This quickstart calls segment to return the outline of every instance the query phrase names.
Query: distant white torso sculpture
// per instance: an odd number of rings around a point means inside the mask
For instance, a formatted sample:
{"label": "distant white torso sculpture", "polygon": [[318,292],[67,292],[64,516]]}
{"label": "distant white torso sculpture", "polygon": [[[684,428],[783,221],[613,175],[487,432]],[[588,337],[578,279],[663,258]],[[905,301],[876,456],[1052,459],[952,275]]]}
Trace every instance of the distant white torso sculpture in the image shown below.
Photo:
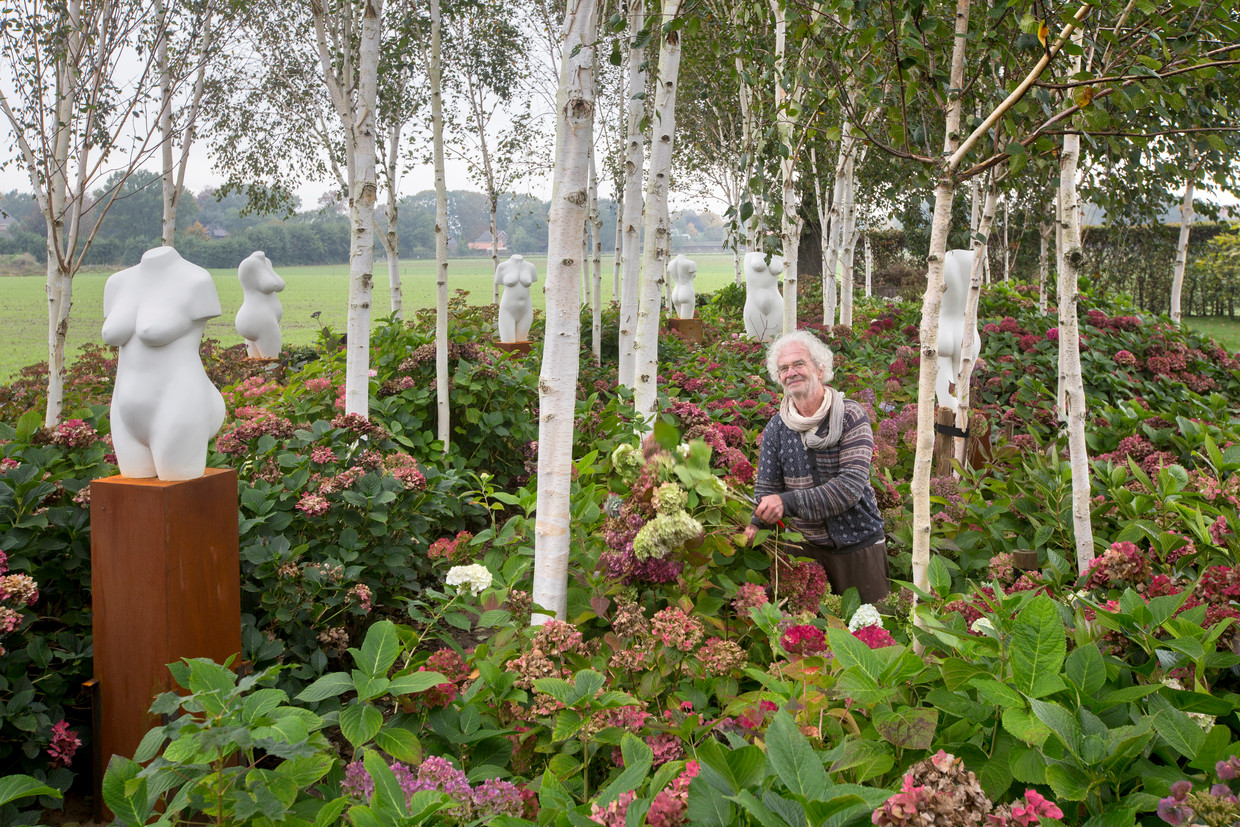
{"label": "distant white torso sculpture", "polygon": [[256,251],[246,258],[238,268],[238,276],[243,292],[243,301],[235,320],[236,331],[246,340],[248,356],[252,358],[274,359],[279,357],[282,341],[279,324],[282,317],[282,306],[276,294],[284,290],[285,282],[275,271],[272,264],[262,251]]}
{"label": "distant white torso sculpture", "polygon": [[206,321],[221,314],[221,307],[211,276],[205,269],[184,260],[172,247],[148,249],[139,264],[109,276],[104,289],[102,339],[120,348],[110,414],[113,444],[121,475],[170,481],[200,478],[205,469],[208,442],[225,420],[225,402],[203,368],[198,350]]}
{"label": "distant white torso sculpture", "polygon": [[494,280],[496,285],[502,285],[504,289],[499,303],[498,322],[500,341],[506,343],[527,341],[533,317],[532,302],[530,292],[530,286],[538,280],[535,266],[520,255],[513,255],[497,266]]}
{"label": "distant white torso sculpture", "polygon": [[695,302],[695,292],[693,283],[697,270],[697,266],[695,262],[680,254],[668,264],[667,271],[672,284],[671,299],[674,311],[679,319],[690,319],[694,318]]}
{"label": "distant white torso sculpture", "polygon": [[[964,352],[965,322],[974,252],[969,250],[950,250],[945,253],[944,266],[944,280],[946,288],[942,300],[938,332],[938,372],[936,382],[936,396],[939,405],[955,410],[958,406],[958,400],[950,391],[958,377]],[[970,353],[977,354],[980,341],[975,323],[971,338]]]}
{"label": "distant white torso sculpture", "polygon": [[763,252],[748,252],[744,259],[744,270],[746,282],[746,300],[744,308],[744,322],[747,335],[760,341],[769,342],[781,334],[783,324],[784,302],[778,286],[778,278],[785,266],[781,256],[772,256],[769,265]]}

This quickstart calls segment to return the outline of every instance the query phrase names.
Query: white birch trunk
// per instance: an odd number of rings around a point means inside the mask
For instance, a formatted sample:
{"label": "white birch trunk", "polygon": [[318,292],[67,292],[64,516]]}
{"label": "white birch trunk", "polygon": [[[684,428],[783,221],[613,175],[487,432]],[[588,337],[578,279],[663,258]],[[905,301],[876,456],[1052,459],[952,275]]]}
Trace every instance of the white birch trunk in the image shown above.
{"label": "white birch trunk", "polygon": [[800,228],[799,208],[794,179],[796,154],[793,148],[798,142],[793,134],[794,122],[790,109],[798,104],[797,85],[791,91],[786,85],[788,74],[786,7],[783,0],[772,0],[771,6],[775,16],[775,104],[778,132],[786,150],[780,161],[782,214],[780,230],[782,253],[784,263],[783,280],[783,333],[795,331],[797,324],[798,256]]}
{"label": "white birch trunk", "polygon": [[590,210],[588,219],[591,230],[590,234],[593,243],[592,258],[593,274],[591,311],[592,352],[596,366],[601,364],[602,302],[602,248],[601,235],[603,224],[599,209],[596,165],[593,141],[590,148],[589,164]]}
{"label": "white birch trunk", "polygon": [[346,382],[345,411],[368,417],[370,328],[373,279],[374,240],[374,210],[377,194],[375,116],[377,102],[378,63],[381,39],[382,0],[368,0],[363,9],[358,58],[358,97],[352,130],[353,175],[349,185],[352,226],[350,253],[350,291],[347,323]]}
{"label": "white birch trunk", "polygon": [[[173,246],[174,240],[176,215],[175,199],[174,150],[172,136],[172,110],[173,98],[171,68],[169,62],[167,37],[160,39],[156,52],[156,63],[159,76],[161,105],[157,120],[161,141],[162,174],[161,179],[162,202],[161,243],[165,246]],[[166,9],[163,0],[157,0],[155,7],[157,20],[161,26],[167,26]]]}
{"label": "white birch trunk", "polygon": [[[657,411],[657,380],[660,309],[666,266],[670,256],[670,227],[667,204],[675,128],[675,108],[681,47],[681,30],[666,31],[661,44],[654,113],[651,119],[652,136],[649,173],[645,200],[646,214],[642,263],[642,279],[639,300],[636,333],[633,347],[635,354],[634,405],[637,414],[650,426]],[[664,0],[662,14],[664,28],[677,16],[681,0]]]}
{"label": "white birch trunk", "polygon": [[830,327],[835,325],[837,298],[835,274],[829,263],[830,231],[830,209],[823,197],[823,191],[816,150],[811,148],[810,155],[814,189],[820,233],[820,253],[822,272],[823,315],[821,324]]}
{"label": "white birch trunk", "polygon": [[397,123],[389,126],[387,154],[385,160],[385,176],[387,180],[387,228],[381,237],[387,256],[387,266],[389,278],[389,290],[390,312],[397,321],[403,319],[403,297],[399,261],[398,198],[399,155],[398,151],[400,139],[401,126]]}
{"label": "white birch trunk", "polygon": [[856,242],[856,221],[855,198],[857,149],[858,145],[856,137],[850,135],[849,141],[852,148],[848,156],[845,181],[844,200],[842,206],[841,251],[840,258],[841,281],[840,296],[841,316],[847,325],[852,325],[855,290],[853,266]]}
{"label": "white birch trunk", "polygon": [[[640,129],[644,109],[644,95],[646,88],[645,47],[634,47],[629,50],[628,118],[623,200],[622,272],[619,299],[618,382],[635,390],[636,364],[637,356],[634,348],[638,321],[637,315],[640,297],[641,225],[645,205],[643,198],[643,172],[645,165],[644,136]],[[633,39],[645,24],[644,0],[634,0],[629,10],[628,28]]]}
{"label": "white birch trunk", "polygon": [[[741,220],[738,203],[736,219],[743,227],[745,252],[758,250],[757,233],[760,212],[752,201],[754,197],[750,185],[755,162],[754,119],[752,107],[753,88],[746,80],[747,73],[742,57],[738,55],[735,59],[736,72],[739,82],[739,104],[741,116],[742,136],[742,151],[744,163],[739,199],[742,203],[748,194],[753,211],[747,220]],[[744,284],[743,265],[743,253],[737,248],[734,252],[734,270],[735,284],[740,285]],[[737,13],[735,5],[731,13],[733,25],[737,25]]]}
{"label": "white birch trunk", "polygon": [[619,301],[620,292],[622,261],[621,257],[624,227],[623,219],[624,203],[624,194],[621,190],[617,206],[617,212],[613,253],[613,284],[612,301]]}
{"label": "white birch trunk", "polygon": [[[997,175],[991,174],[987,194],[974,241],[969,293],[967,301],[961,345],[961,361],[960,370],[955,380],[955,392],[958,402],[956,412],[955,427],[966,432],[971,418],[971,377],[980,343],[975,338],[982,280],[982,260],[986,254],[987,242],[995,213],[997,197]],[[953,442],[953,455],[962,468],[966,462],[967,440],[956,436]]]}
{"label": "white birch trunk", "polygon": [[1004,223],[1003,228],[1003,245],[1004,249],[1003,254],[1004,282],[1010,281],[1011,261],[1011,254],[1009,238],[1009,222],[1010,216],[1009,199],[1005,196],[1003,202]]}
{"label": "white birch trunk", "polygon": [[[1080,214],[1076,186],[1076,179],[1080,139],[1079,133],[1069,131],[1064,134],[1061,162],[1060,188],[1063,216],[1063,269],[1059,275],[1058,307],[1059,317],[1059,345],[1063,375],[1061,379],[1066,405],[1061,414],[1066,418],[1073,493],[1073,522],[1078,570],[1083,573],[1094,558],[1091,516],[1091,487],[1088,451],[1085,438],[1086,406],[1079,347],[1078,304],[1078,275],[1084,259],[1080,235]],[[1078,48],[1083,39],[1079,30],[1072,36]],[[1074,57],[1074,71],[1080,71],[1081,56]]]}
{"label": "white birch trunk", "polygon": [[865,248],[865,294],[868,299],[872,294],[872,258],[870,237],[867,233],[864,240]]}
{"label": "white birch trunk", "polygon": [[585,217],[588,180],[588,147],[591,142],[594,103],[593,54],[596,0],[569,0],[564,29],[562,70],[557,104],[557,141],[553,187],[549,218],[549,242],[546,284],[546,332],[539,386],[540,394],[533,601],[546,612],[533,616],[536,625],[552,617],[567,619],[567,577],[570,548],[570,499],[573,437],[580,336],[577,294],[578,262]]}
{"label": "white birch trunk", "polygon": [[[940,172],[931,227],[927,282],[920,328],[921,353],[918,394],[916,447],[911,491],[914,511],[913,524],[912,576],[914,587],[929,592],[928,572],[930,557],[931,522],[930,507],[930,481],[933,457],[938,357],[937,341],[943,294],[945,289],[943,270],[956,184],[954,167],[947,163]],[[949,80],[949,90],[962,89],[965,45],[967,36],[970,0],[957,0],[954,31],[956,35],[953,49]],[[962,108],[959,92],[949,93],[945,121],[944,156],[950,158],[954,155],[959,142]]]}
{"label": "white birch trunk", "polygon": [[[180,139],[180,156],[176,159],[173,141],[172,108],[174,92],[172,75],[167,53],[167,36],[161,37],[157,51],[157,67],[160,79],[161,108],[158,120],[161,139],[163,212],[161,226],[162,245],[170,246],[174,244],[178,210],[191,150],[196,136],[196,123],[205,90],[208,65],[214,46],[214,8],[211,2],[202,9],[201,32],[198,42],[196,76],[185,111],[185,122],[178,135]],[[156,4],[156,17],[162,20],[166,14],[162,2]]]}
{"label": "white birch trunk", "polygon": [[440,0],[430,0],[431,24],[431,49],[429,67],[431,94],[433,152],[435,172],[436,209],[435,231],[436,249],[436,377],[437,435],[446,455],[450,446],[451,431],[449,397],[448,347],[447,226],[447,197],[443,137],[442,80],[442,21]]}
{"label": "white birch trunk", "polygon": [[1180,209],[1181,223],[1174,264],[1170,301],[1170,312],[1172,323],[1178,326],[1182,322],[1181,300],[1187,257],[1187,250],[1192,226],[1194,219],[1195,167],[1186,182],[1186,190]]}
{"label": "white birch trunk", "polygon": [[1054,212],[1055,199],[1050,199],[1039,222],[1039,258],[1038,281],[1038,314],[1046,315],[1047,309],[1047,285],[1049,274],[1049,244],[1051,236],[1055,229]]}

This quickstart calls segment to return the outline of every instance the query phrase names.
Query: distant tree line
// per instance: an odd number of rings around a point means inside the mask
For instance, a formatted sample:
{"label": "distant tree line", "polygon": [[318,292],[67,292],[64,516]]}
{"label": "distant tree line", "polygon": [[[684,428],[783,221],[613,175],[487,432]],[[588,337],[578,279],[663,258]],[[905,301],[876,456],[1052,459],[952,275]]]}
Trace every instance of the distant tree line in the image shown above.
{"label": "distant tree line", "polygon": [[[247,196],[238,192],[221,197],[213,187],[194,194],[186,192],[178,212],[176,246],[184,258],[209,268],[232,268],[254,250],[262,250],[278,265],[340,264],[349,261],[349,222],[344,203],[329,192],[312,209],[296,204],[292,215],[247,211]],[[144,251],[160,244],[161,198],[157,174],[143,170],[120,182],[121,193],[102,222],[93,228],[96,236],[86,258],[87,265],[126,267],[138,261]],[[507,238],[507,253],[540,254],[547,252],[547,202],[531,196],[504,194],[498,201],[497,224]],[[42,264],[46,256],[46,225],[31,194],[12,191],[0,194],[0,210],[10,221],[0,232],[0,255],[27,254]],[[490,235],[486,196],[473,191],[455,190],[448,192],[449,235],[455,256],[489,256],[489,250],[469,250],[469,244]],[[430,190],[402,198],[397,209],[401,258],[433,258],[435,197]],[[712,212],[687,210],[677,214],[673,233],[684,242],[723,243],[723,221]],[[603,220],[603,252],[613,253],[617,204],[602,198],[599,209]],[[94,194],[100,202],[108,192],[107,188]]]}

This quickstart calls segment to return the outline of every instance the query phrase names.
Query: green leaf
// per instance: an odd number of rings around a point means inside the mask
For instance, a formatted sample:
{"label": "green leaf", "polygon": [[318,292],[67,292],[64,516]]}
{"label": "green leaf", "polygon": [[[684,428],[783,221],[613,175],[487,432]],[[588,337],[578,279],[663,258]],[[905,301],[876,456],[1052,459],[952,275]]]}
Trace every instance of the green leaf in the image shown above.
{"label": "green leaf", "polygon": [[1034,746],[1041,747],[1051,733],[1050,728],[1043,723],[1029,711],[1021,709],[1004,709],[1001,718],[1004,729],[1018,739]]}
{"label": "green leaf", "polygon": [[355,749],[370,741],[381,728],[383,721],[382,713],[375,707],[367,703],[353,702],[343,707],[339,714],[339,721],[342,733]]}
{"label": "green leaf", "polygon": [[1013,778],[1017,781],[1024,784],[1046,784],[1046,775],[1047,761],[1040,749],[1017,745],[1011,751],[1009,765]]}
{"label": "green leaf", "polygon": [[386,676],[400,652],[400,642],[394,625],[391,621],[383,620],[372,625],[368,630],[360,651],[352,648],[348,649],[357,667],[371,677]]}
{"label": "green leaf", "polygon": [[605,677],[599,673],[588,669],[577,672],[574,676],[575,697],[572,703],[588,698],[593,698],[602,688],[606,682]]}
{"label": "green leaf", "polygon": [[34,796],[48,796],[58,799],[62,797],[61,792],[28,775],[11,775],[0,778],[0,807],[18,799]]}
{"label": "green leaf", "polygon": [[408,814],[404,792],[390,767],[377,750],[366,750],[363,759],[364,767],[374,783],[374,790],[371,800],[372,805],[381,813],[404,816]]}
{"label": "green leaf", "polygon": [[873,650],[846,630],[831,628],[827,631],[832,653],[844,668],[857,668],[876,683],[880,680],[883,669],[882,663]]}
{"label": "green leaf", "polygon": [[285,760],[274,769],[275,773],[290,778],[297,788],[308,788],[315,784],[330,771],[336,760],[325,753],[316,753],[311,755],[297,756]]}
{"label": "green leaf", "polygon": [[374,735],[375,746],[399,761],[412,764],[420,762],[422,755],[422,749],[420,741],[414,733],[399,726],[389,725],[383,727]]}
{"label": "green leaf", "polygon": [[561,678],[539,678],[534,681],[534,688],[538,691],[549,695],[556,700],[566,705],[568,704],[573,692],[573,686]]}
{"label": "green leaf", "polygon": [[991,703],[1006,709],[1025,709],[1025,699],[1018,691],[1008,685],[989,677],[979,677],[971,680],[971,685],[976,688],[980,697]]}
{"label": "green leaf", "polygon": [[1083,735],[1080,725],[1074,716],[1063,707],[1057,704],[1035,700],[1030,701],[1034,715],[1051,729],[1074,755],[1080,756]]}
{"label": "green leaf", "polygon": [[889,771],[894,766],[895,761],[891,746],[884,742],[864,739],[856,740],[850,739],[832,753],[834,760],[830,767],[830,771],[837,774],[847,770],[853,770],[855,779],[861,782],[878,777]]}
{"label": "green leaf", "polygon": [[1089,786],[1083,773],[1076,769],[1066,767],[1060,764],[1051,764],[1046,769],[1046,781],[1055,793],[1056,798],[1071,801],[1085,801],[1089,792]]}
{"label": "green leaf", "polygon": [[908,749],[928,750],[932,744],[938,721],[938,713],[935,709],[900,707],[894,711],[882,708],[876,710],[873,719],[875,727],[883,738],[895,746]]}
{"label": "green leaf", "polygon": [[211,715],[217,715],[223,712],[228,697],[236,685],[236,677],[229,668],[205,658],[188,659],[189,672],[188,688],[194,693],[206,712]]}
{"label": "green leaf", "polygon": [[1059,676],[1063,666],[1066,650],[1066,640],[1064,626],[1053,601],[1047,595],[1039,594],[1025,605],[1016,617],[1010,654],[1015,687],[1030,698],[1039,698],[1059,690],[1064,685]]}
{"label": "green leaf", "polygon": [[1065,674],[1083,698],[1092,696],[1104,686],[1106,681],[1106,669],[1101,653],[1095,644],[1090,643],[1077,647],[1067,658],[1065,664]]}
{"label": "green leaf", "polygon": [[638,789],[649,773],[653,760],[653,750],[641,739],[629,732],[625,732],[621,741],[621,748],[625,769],[604,790],[597,800],[599,806],[604,807],[625,793]]}
{"label": "green leaf", "polygon": [[726,751],[717,741],[708,740],[697,748],[697,757],[701,764],[702,777],[717,790],[728,795],[734,795],[742,789],[760,783],[767,775],[766,767],[767,757],[757,745],[748,745],[734,750]]}
{"label": "green leaf", "polygon": [[789,827],[788,823],[759,800],[748,790],[742,790],[736,798],[743,808],[752,815],[759,825],[763,827]]}
{"label": "green leaf", "polygon": [[1129,827],[1138,823],[1137,816],[1138,808],[1131,806],[1124,807],[1112,805],[1104,812],[1092,817],[1085,822],[1081,827]]}
{"label": "green leaf", "polygon": [[322,676],[295,697],[299,701],[311,703],[320,701],[330,697],[334,697],[354,689],[353,682],[350,676],[342,672],[335,672]]}
{"label": "green leaf", "polygon": [[933,555],[928,568],[928,580],[931,587],[936,594],[941,597],[945,596],[951,591],[951,574],[941,556]]}
{"label": "green leaf", "polygon": [[1187,714],[1175,708],[1161,694],[1149,695],[1148,703],[1154,731],[1173,749],[1189,760],[1194,759],[1205,742],[1206,734]]}
{"label": "green leaf", "polygon": [[441,684],[450,682],[447,677],[437,672],[422,671],[400,676],[391,680],[387,688],[387,694],[397,696],[422,692]]}
{"label": "green leaf", "polygon": [[[121,822],[127,825],[145,825],[151,809],[147,803],[146,780],[138,776],[142,768],[139,764],[121,756],[114,755],[109,762],[102,784],[102,792],[105,804]],[[133,787],[132,795],[128,792],[131,782]]]}
{"label": "green leaf", "polygon": [[735,822],[735,811],[733,805],[708,784],[700,775],[692,781],[689,788],[687,811],[689,823],[698,827],[731,827]]}
{"label": "green leaf", "polygon": [[775,772],[784,784],[792,793],[808,798],[820,798],[827,788],[828,782],[825,770],[806,738],[801,734],[788,712],[781,710],[775,714],[766,734],[767,756]]}

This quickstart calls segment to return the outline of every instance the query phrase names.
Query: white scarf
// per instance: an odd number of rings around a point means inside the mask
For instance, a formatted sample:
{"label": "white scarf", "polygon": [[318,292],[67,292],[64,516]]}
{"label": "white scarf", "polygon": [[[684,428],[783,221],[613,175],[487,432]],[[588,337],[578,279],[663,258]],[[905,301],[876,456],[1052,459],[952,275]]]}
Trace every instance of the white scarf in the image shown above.
{"label": "white scarf", "polygon": [[[806,416],[800,414],[790,396],[785,395],[781,402],[780,417],[787,427],[800,434],[805,447],[811,450],[821,450],[832,446],[839,442],[842,434],[843,406],[843,394],[831,387],[824,387],[824,400],[813,414]],[[819,436],[816,432],[829,413],[830,419],[826,436]]]}

